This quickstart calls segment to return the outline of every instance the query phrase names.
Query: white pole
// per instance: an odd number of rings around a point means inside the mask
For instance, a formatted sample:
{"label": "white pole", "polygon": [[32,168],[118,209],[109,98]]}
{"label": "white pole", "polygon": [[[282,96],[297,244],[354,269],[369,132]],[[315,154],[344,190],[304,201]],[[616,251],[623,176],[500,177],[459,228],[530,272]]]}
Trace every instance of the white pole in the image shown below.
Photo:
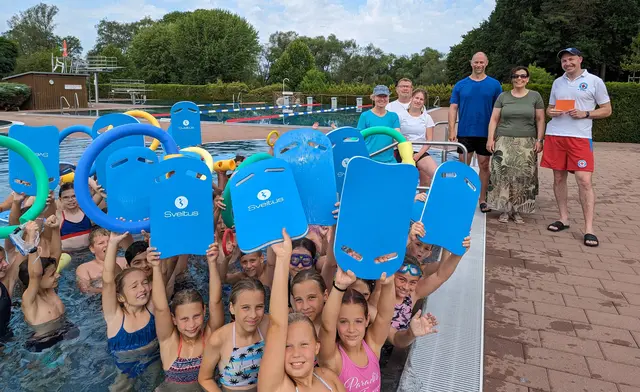
{"label": "white pole", "polygon": [[356,100],[356,107],[357,105],[356,112],[358,113],[362,112],[363,98],[361,97],[357,97]]}
{"label": "white pole", "polygon": [[310,105],[313,105],[313,97],[311,96],[307,96],[307,111],[311,111],[313,110],[313,106]]}
{"label": "white pole", "polygon": [[338,106],[337,101],[337,97],[331,97],[331,109],[337,109]]}
{"label": "white pole", "polygon": [[98,72],[94,73],[94,78],[95,96],[95,104],[98,104],[99,101],[98,96]]}

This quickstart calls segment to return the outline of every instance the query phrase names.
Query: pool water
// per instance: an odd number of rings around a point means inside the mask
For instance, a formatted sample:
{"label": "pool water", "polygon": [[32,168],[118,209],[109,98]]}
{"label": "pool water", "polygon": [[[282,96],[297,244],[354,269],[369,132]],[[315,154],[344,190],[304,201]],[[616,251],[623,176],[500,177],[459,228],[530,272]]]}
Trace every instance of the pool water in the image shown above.
{"label": "pool water", "polygon": [[[296,113],[301,113],[301,115],[291,116],[282,118],[260,119],[239,122],[239,124],[268,124],[302,126],[311,126],[314,122],[318,122],[321,127],[329,127],[333,122],[337,127],[346,126],[356,126],[361,113],[357,112],[353,109],[346,111],[333,112],[307,115],[305,107],[291,109]],[[252,110],[236,112],[201,114],[201,121],[210,122],[225,122],[232,119],[283,114],[282,109],[279,110],[273,109],[271,110]],[[84,110],[77,112],[77,115],[90,116],[99,116],[114,113],[122,113],[128,110]],[[157,118],[169,118],[169,107],[157,107],[141,109],[151,114],[168,114],[165,116],[160,116]],[[204,107],[200,110],[205,110],[230,109],[232,106],[226,107]],[[331,105],[324,105],[322,106],[314,106],[312,111],[317,111],[323,109],[330,109]],[[241,106],[245,108],[259,106],[268,106],[265,104],[261,105]],[[75,113],[66,113],[72,115]],[[363,111],[369,110],[365,108]]]}
{"label": "pool water", "polygon": [[[58,293],[66,307],[66,318],[79,329],[79,336],[69,341],[63,341],[40,353],[34,353],[27,350],[25,344],[32,332],[25,322],[20,307],[22,289],[18,282],[13,299],[13,311],[10,325],[13,335],[4,344],[0,344],[0,391],[105,391],[114,382],[117,372],[113,359],[107,351],[106,327],[101,312],[100,296],[90,296],[80,293],[76,286],[75,277],[75,267],[93,258],[89,250],[79,252],[71,253],[72,262],[60,275]],[[187,272],[176,280],[175,291],[186,288],[198,289],[208,303],[208,267],[203,257],[191,256]],[[202,146],[214,156],[229,153],[236,153],[248,156],[258,152],[265,152],[269,149],[264,140],[239,141],[207,144]],[[82,138],[70,138],[65,140],[61,146],[61,161],[77,162],[90,140]],[[0,198],[5,199],[11,191],[8,186],[8,150],[3,148],[0,152]],[[228,296],[231,288],[227,286],[223,292],[227,323],[230,318],[228,311]],[[136,386],[136,391],[151,391],[155,386],[141,383]],[[399,377],[403,364],[394,364],[391,372]],[[455,154],[449,154],[448,159],[456,159]],[[440,154],[432,154],[436,160],[440,159]],[[240,268],[237,264],[229,269]]]}

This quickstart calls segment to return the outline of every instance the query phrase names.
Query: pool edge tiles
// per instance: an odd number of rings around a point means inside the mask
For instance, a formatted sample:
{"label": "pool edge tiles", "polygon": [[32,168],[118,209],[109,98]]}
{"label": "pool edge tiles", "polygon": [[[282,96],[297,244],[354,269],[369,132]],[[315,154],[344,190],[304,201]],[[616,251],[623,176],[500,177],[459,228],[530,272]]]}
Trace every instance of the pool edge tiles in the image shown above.
{"label": "pool edge tiles", "polygon": [[476,208],[471,231],[471,247],[462,259],[453,275],[435,292],[429,296],[423,307],[423,313],[432,313],[438,320],[438,333],[416,339],[410,350],[397,392],[478,392],[483,390],[484,283],[486,236],[486,215]]}

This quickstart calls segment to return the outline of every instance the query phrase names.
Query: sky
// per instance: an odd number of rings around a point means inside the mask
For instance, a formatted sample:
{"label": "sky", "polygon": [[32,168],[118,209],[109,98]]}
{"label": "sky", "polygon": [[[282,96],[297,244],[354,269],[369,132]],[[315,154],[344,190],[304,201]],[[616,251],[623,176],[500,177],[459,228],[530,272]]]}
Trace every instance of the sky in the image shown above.
{"label": "sky", "polygon": [[59,12],[55,20],[57,24],[55,34],[60,36],[73,35],[80,39],[85,52],[94,46],[96,39],[96,24],[104,18],[121,22],[132,22],[147,16],[157,20],[168,12],[220,8],[229,10],[243,17],[257,29],[261,42],[267,42],[269,35],[277,31],[295,31],[301,35],[312,36],[335,34],[341,40],[354,39],[361,47],[371,43],[387,52],[402,55],[418,52],[426,47],[432,47],[444,53],[448,52],[450,47],[460,41],[462,35],[479,24],[488,17],[495,6],[495,0],[189,0],[125,0],[97,1],[75,0],[24,0],[20,1],[0,0],[0,33],[8,29],[7,21],[11,16],[40,2],[58,5]]}

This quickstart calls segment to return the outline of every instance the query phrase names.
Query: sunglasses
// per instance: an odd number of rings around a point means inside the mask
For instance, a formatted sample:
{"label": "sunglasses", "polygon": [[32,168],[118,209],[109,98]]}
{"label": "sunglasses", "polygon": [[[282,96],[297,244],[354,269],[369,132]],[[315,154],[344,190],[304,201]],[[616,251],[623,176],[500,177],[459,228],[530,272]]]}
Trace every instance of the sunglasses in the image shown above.
{"label": "sunglasses", "polygon": [[408,273],[412,276],[416,276],[418,277],[422,276],[422,272],[417,266],[410,264],[403,264],[399,270],[398,272],[403,274]]}
{"label": "sunglasses", "polygon": [[526,75],[520,74],[515,74],[510,76],[512,77],[510,78],[514,79],[518,79],[518,78],[522,79],[526,79],[530,76]]}
{"label": "sunglasses", "polygon": [[290,260],[290,265],[294,267],[298,267],[301,266],[305,268],[311,267],[314,263],[314,259],[309,255],[303,254],[292,254]]}

